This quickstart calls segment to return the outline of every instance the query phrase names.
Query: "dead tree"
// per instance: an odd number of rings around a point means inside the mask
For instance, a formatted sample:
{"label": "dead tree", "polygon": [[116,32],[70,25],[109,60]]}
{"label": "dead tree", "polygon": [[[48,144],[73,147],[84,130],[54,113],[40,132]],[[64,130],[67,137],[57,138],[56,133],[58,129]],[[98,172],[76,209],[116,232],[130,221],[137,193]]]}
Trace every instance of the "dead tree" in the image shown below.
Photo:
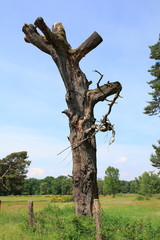
{"label": "dead tree", "polygon": [[[68,116],[69,120],[70,133],[69,140],[71,145],[73,162],[73,167],[72,176],[74,188],[74,197],[76,213],[78,215],[92,216],[93,212],[93,201],[98,198],[97,179],[96,152],[96,145],[95,136],[98,131],[104,131],[113,130],[113,127],[109,121],[108,116],[115,101],[118,97],[122,87],[119,82],[108,83],[101,86],[99,86],[100,80],[98,82],[96,89],[89,89],[91,82],[88,81],[85,75],[81,70],[79,66],[80,60],[88,53],[99,45],[103,41],[99,34],[95,32],[85,41],[81,45],[73,50],[67,40],[65,31],[63,25],[59,22],[53,25],[52,30],[50,30],[41,17],[36,20],[34,24],[26,24],[22,27],[25,34],[25,41],[34,45],[44,52],[50,55],[56,64],[63,80],[66,90],[66,100],[68,108],[62,112]],[[100,101],[103,101],[111,95],[115,96],[109,107],[108,113],[104,116],[99,125],[95,121],[93,110],[95,105]],[[37,28],[44,34],[42,36],[37,30]]]}

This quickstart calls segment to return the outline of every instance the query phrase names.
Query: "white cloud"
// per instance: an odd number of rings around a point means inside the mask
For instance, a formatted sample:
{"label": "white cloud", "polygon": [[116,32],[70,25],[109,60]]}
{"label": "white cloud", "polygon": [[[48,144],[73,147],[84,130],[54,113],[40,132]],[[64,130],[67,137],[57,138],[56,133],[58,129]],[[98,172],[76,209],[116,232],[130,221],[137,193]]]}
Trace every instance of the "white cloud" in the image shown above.
{"label": "white cloud", "polygon": [[[119,169],[120,173],[121,179],[126,180],[132,180],[136,177],[140,176],[146,171],[151,171],[155,170],[151,165],[150,161],[149,160],[151,152],[153,152],[152,145],[150,144],[139,145],[139,144],[135,145],[127,144],[118,144],[114,143],[116,144],[111,145],[108,150],[107,144],[99,144],[97,150],[98,160],[97,164],[98,170],[98,176],[99,178],[103,178],[105,174],[105,171],[109,165]],[[127,173],[126,175],[123,173]]]}
{"label": "white cloud", "polygon": [[128,159],[127,157],[122,157],[124,156],[121,157],[114,162],[119,163],[123,163],[129,160]]}
{"label": "white cloud", "polygon": [[27,176],[29,178],[36,177],[34,178],[45,177],[45,170],[41,168],[31,168],[28,173]]}

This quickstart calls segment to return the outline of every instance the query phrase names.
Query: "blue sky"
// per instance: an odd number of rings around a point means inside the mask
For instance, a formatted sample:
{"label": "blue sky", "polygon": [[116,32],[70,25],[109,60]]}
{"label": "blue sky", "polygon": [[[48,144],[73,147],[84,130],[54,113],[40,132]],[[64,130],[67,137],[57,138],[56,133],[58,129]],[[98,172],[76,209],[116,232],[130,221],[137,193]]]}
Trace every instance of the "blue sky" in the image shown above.
{"label": "blue sky", "polygon": [[[115,124],[116,134],[116,141],[109,147],[110,134],[97,134],[97,145],[98,177],[103,178],[107,167],[114,166],[120,170],[120,179],[131,180],[140,175],[145,171],[151,171],[155,170],[151,165],[149,159],[153,151],[152,144],[156,144],[160,134],[158,117],[150,117],[143,114],[143,109],[146,105],[146,101],[151,99],[148,94],[151,89],[146,82],[151,80],[152,76],[147,72],[154,63],[149,57],[150,53],[149,46],[154,44],[158,41],[160,21],[159,11],[160,5],[160,0],[101,0],[97,1],[91,0],[74,1],[50,0],[46,1],[38,0],[0,0],[0,28],[1,32],[0,47],[0,83],[1,87],[0,102],[0,159],[13,152],[26,150],[32,163],[27,176],[41,178],[48,176],[71,175],[72,163],[70,149],[57,157],[57,153],[70,145],[67,139],[69,134],[68,121],[67,117],[61,113],[66,107],[65,98],[65,89],[55,64],[49,55],[45,54],[35,47],[24,42],[24,35],[21,29],[24,23],[33,23],[39,15],[44,18],[46,24],[50,27],[56,22],[62,22],[66,30],[68,41],[74,49],[88,38],[95,30],[103,37],[103,42],[83,59],[80,65],[89,80],[93,81],[92,89],[94,88],[99,77],[93,70],[97,70],[104,74],[102,84],[108,81],[120,81],[123,88],[119,101],[113,108],[110,118],[111,122]],[[99,103],[95,109],[95,115],[98,120],[107,112],[108,103]]]}

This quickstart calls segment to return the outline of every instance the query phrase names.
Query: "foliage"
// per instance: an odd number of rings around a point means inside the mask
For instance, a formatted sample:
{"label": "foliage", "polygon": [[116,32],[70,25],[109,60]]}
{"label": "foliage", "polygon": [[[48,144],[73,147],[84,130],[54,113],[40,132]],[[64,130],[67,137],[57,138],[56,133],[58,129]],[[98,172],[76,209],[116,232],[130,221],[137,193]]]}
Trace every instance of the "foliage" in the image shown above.
{"label": "foliage", "polygon": [[60,176],[56,178],[49,176],[43,179],[34,179],[36,178],[27,179],[25,180],[23,190],[23,194],[28,195],[42,194],[43,195],[51,194],[60,195],[68,195],[72,194],[72,180],[69,178],[65,176]]}
{"label": "foliage", "polygon": [[35,195],[40,193],[40,182],[39,180],[34,178],[29,178],[31,179],[25,179],[24,183],[23,188],[22,194],[25,195]]}
{"label": "foliage", "polygon": [[[0,239],[5,240],[55,240],[95,240],[95,222],[93,218],[76,217],[72,202],[68,204],[61,202],[55,204],[51,203],[46,208],[43,204],[38,212],[36,208],[36,204],[39,205],[43,199],[47,199],[48,204],[52,198],[49,196],[40,195],[42,196],[12,196],[2,197],[2,205],[6,204],[4,208],[2,207],[0,215]],[[100,199],[102,210],[102,228],[103,240],[160,240],[160,220],[158,216],[159,208],[159,204],[158,195],[151,197],[149,201],[146,202],[146,197],[138,196],[141,200],[136,199],[136,194],[117,194],[117,198],[113,198],[110,196],[100,197]],[[34,199],[35,213],[36,224],[32,227],[28,226],[27,211],[26,206],[29,199]],[[22,209],[21,200],[24,204],[24,198],[25,202],[24,211],[17,211],[17,204],[14,209],[12,205],[12,212],[8,213],[6,207],[8,203],[18,201]]]}
{"label": "foliage", "polygon": [[153,145],[152,145],[155,150],[155,154],[152,154],[150,160],[152,162],[152,166],[157,167],[159,170],[160,168],[160,139],[158,142],[159,146]]}
{"label": "foliage", "polygon": [[139,194],[136,198],[137,201],[141,201],[150,200],[150,198],[148,197],[144,197],[140,195]]}
{"label": "foliage", "polygon": [[28,173],[27,167],[30,165],[31,161],[27,160],[28,156],[26,151],[22,151],[24,152],[16,152],[11,154],[0,160],[0,177],[1,175],[0,181],[0,193],[1,195],[6,194],[19,194],[22,192],[22,188],[24,183],[24,179],[26,178],[27,171]]}
{"label": "foliage", "polygon": [[146,195],[151,195],[152,191],[151,181],[150,181],[151,179],[150,174],[146,172],[144,172],[141,177],[140,180],[139,190],[139,194]]}
{"label": "foliage", "polygon": [[[50,239],[51,233],[55,240],[87,240],[95,239],[95,219],[88,217],[76,217],[74,213],[74,209],[69,207],[59,208],[55,206],[50,205],[42,211],[36,214],[36,223],[34,227],[29,227],[28,224],[23,225],[23,230],[29,232],[33,233],[42,239],[46,235],[46,239]],[[108,212],[102,211],[102,235],[104,240],[151,240],[158,240],[160,236],[160,227],[155,228],[152,224],[150,220],[145,218],[139,217],[126,216],[122,216],[118,214],[108,214]]]}
{"label": "foliage", "polygon": [[122,180],[123,181],[119,181],[119,184],[120,186],[119,185],[121,193],[126,193],[130,192],[130,182]]}
{"label": "foliage", "polygon": [[116,168],[110,166],[106,169],[105,173],[106,175],[104,179],[104,194],[112,194],[114,198],[116,196],[114,195],[118,192],[119,186],[119,170]]}
{"label": "foliage", "polygon": [[[59,202],[56,197],[52,195],[60,196],[65,195],[67,196],[67,199],[69,194],[72,199],[72,179],[65,176],[60,176],[56,178],[49,176],[47,177],[43,179],[34,179],[36,178],[24,179],[24,181],[23,188],[21,192],[18,192],[18,194],[29,195],[51,195],[53,199],[52,202]],[[156,174],[152,172],[145,172],[140,176],[131,181],[129,181],[119,180],[119,175],[118,176],[118,180],[114,186],[115,187],[116,185],[116,193],[137,193],[142,195],[146,195],[146,196],[157,193],[160,193],[160,179],[159,174]],[[112,194],[112,183],[113,183],[110,178],[110,177],[105,176],[104,180],[102,179],[98,179],[97,182],[100,196],[101,195]],[[7,194],[11,194],[8,190],[8,192],[4,189],[0,189],[0,194],[2,195]],[[63,200],[65,203],[65,200],[63,196]],[[116,172],[119,174],[119,170]]]}
{"label": "foliage", "polygon": [[160,232],[159,231],[160,229],[156,230],[154,228],[151,223],[149,219],[140,218],[136,217],[128,217],[117,215],[109,215],[105,213],[102,214],[102,218],[103,226],[102,231],[104,240],[138,240],[158,240],[160,236]]}
{"label": "foliage", "polygon": [[24,225],[23,226],[24,231],[25,231],[38,234],[41,238],[44,236],[49,236],[54,233],[54,238],[52,239],[59,240],[69,240],[69,239],[73,240],[94,239],[95,233],[95,225],[94,221],[92,217],[88,218],[82,217],[76,217],[74,213],[74,208],[69,207],[59,208],[54,205],[48,205],[44,210],[36,214],[35,218],[36,222],[35,226],[33,227],[29,227],[28,224]]}
{"label": "foliage", "polygon": [[158,175],[152,172],[144,172],[139,178],[139,184],[138,193],[142,195],[149,196],[152,194],[159,193],[160,191],[160,179]]}
{"label": "foliage", "polygon": [[138,193],[139,185],[139,181],[136,177],[135,180],[130,181],[130,191],[128,192],[133,193]]}
{"label": "foliage", "polygon": [[[22,193],[25,195],[72,195],[72,179],[69,178],[65,176],[60,176],[56,178],[52,177],[47,177],[43,179],[37,179],[33,178],[25,180]],[[115,183],[116,189],[116,193],[136,193],[140,194],[147,195],[158,193],[160,193],[160,180],[159,175],[152,172],[151,172],[143,174],[134,180],[130,181],[119,180],[119,178],[118,177],[117,186]],[[112,183],[110,180],[106,179],[106,175],[103,181],[103,179],[98,179],[97,182],[100,196],[101,195],[112,194]],[[53,201],[54,202],[58,201],[56,197]],[[148,181],[147,183],[147,179],[148,177]]]}
{"label": "foliage", "polygon": [[158,115],[160,112],[160,60],[160,38],[159,41],[154,45],[150,47],[151,53],[150,58],[153,59],[157,60],[155,64],[156,65],[153,65],[149,71],[151,74],[151,75],[155,77],[155,79],[150,81],[148,83],[153,91],[154,92],[152,92],[148,94],[152,96],[152,100],[148,102],[148,106],[147,106],[143,109],[145,110],[144,113],[150,115],[150,116],[154,115]]}
{"label": "foliage", "polygon": [[102,179],[98,178],[97,180],[98,190],[99,195],[103,195],[104,194],[103,190],[104,186],[104,181]]}

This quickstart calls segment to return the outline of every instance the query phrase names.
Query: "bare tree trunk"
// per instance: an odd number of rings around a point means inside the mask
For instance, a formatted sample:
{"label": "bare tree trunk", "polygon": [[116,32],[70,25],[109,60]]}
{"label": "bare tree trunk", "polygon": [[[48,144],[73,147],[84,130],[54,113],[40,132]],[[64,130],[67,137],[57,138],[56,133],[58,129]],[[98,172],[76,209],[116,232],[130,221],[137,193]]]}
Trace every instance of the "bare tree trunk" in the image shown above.
{"label": "bare tree trunk", "polygon": [[74,149],[73,150],[73,173],[74,193],[74,197],[76,212],[77,215],[82,215],[91,216],[93,212],[93,200],[98,197],[97,180],[97,176],[96,155],[96,149],[95,138],[90,140],[86,141],[80,146]]}
{"label": "bare tree trunk", "polygon": [[[61,23],[56,23],[52,28],[52,32],[46,25],[42,18],[38,18],[34,24],[24,25],[23,30],[25,34],[25,41],[31,43],[52,57],[58,68],[64,83],[66,90],[66,100],[68,108],[63,111],[69,118],[70,135],[69,138],[72,150],[73,162],[73,170],[72,177],[74,185],[74,197],[76,212],[77,215],[91,216],[93,211],[93,201],[98,198],[97,179],[96,152],[96,146],[95,135],[97,131],[107,131],[112,129],[112,125],[108,121],[107,117],[111,110],[112,105],[115,101],[111,103],[109,112],[105,116],[99,125],[95,124],[95,119],[93,114],[93,110],[96,103],[100,101],[104,101],[107,97],[114,94],[118,97],[119,93],[121,90],[121,84],[118,82],[104,84],[103,86],[99,87],[99,81],[96,89],[89,90],[89,85],[92,83],[87,80],[85,75],[81,70],[79,66],[79,61],[88,53],[102,42],[102,38],[95,32],[84,42],[76,49],[72,49],[68,42],[67,42],[65,30]],[[45,36],[40,35],[37,31],[38,27]]]}

